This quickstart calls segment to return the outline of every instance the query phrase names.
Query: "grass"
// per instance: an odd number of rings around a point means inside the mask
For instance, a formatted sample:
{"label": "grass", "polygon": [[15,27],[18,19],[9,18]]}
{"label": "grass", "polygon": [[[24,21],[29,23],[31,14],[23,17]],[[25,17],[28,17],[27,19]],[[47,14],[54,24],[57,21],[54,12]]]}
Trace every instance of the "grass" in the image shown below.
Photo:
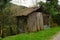
{"label": "grass", "polygon": [[10,36],[2,39],[3,40],[49,40],[51,37],[52,36],[56,34],[56,33],[60,31],[60,27],[54,27],[56,28],[51,28],[37,32],[31,33],[27,33],[19,34],[14,36]]}
{"label": "grass", "polygon": [[2,40],[1,36],[0,39],[1,40]]}

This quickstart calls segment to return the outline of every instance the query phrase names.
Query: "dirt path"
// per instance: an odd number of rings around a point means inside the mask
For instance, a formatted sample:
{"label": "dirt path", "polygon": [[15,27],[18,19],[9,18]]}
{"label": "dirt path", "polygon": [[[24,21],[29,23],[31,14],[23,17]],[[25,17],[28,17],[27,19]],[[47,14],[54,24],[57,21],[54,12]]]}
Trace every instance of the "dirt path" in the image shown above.
{"label": "dirt path", "polygon": [[52,39],[53,40],[60,40],[60,32],[56,34]]}

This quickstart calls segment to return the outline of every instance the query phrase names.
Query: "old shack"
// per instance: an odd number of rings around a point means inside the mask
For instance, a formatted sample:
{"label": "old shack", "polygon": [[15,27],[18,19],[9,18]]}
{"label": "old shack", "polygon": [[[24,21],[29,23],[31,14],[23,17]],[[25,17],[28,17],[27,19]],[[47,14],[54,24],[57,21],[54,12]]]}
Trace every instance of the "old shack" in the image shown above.
{"label": "old shack", "polygon": [[49,28],[49,18],[50,16],[48,12],[42,10],[44,9],[40,7],[35,7],[33,8],[26,8],[20,11],[15,13],[14,15],[16,18],[17,22],[17,26],[19,33],[28,32],[33,32],[45,29],[45,28]]}

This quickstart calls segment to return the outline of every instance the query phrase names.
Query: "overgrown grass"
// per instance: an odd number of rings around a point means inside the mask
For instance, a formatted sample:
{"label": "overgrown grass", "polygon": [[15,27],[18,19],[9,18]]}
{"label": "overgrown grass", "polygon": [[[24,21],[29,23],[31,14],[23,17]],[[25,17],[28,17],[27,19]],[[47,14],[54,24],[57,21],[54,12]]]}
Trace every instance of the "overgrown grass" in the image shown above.
{"label": "overgrown grass", "polygon": [[1,40],[2,40],[1,36],[0,39]]}
{"label": "overgrown grass", "polygon": [[56,28],[52,28],[41,31],[32,33],[26,33],[13,36],[11,36],[1,39],[4,40],[48,40],[55,34],[60,31],[60,27],[54,27]]}

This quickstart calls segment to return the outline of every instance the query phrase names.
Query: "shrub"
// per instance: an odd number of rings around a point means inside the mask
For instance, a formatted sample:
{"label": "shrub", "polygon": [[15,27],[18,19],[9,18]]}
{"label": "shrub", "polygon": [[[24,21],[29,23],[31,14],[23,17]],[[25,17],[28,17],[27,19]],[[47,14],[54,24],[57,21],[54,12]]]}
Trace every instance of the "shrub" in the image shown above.
{"label": "shrub", "polygon": [[60,14],[55,14],[57,15],[53,16],[53,22],[58,24],[59,26],[60,24]]}

